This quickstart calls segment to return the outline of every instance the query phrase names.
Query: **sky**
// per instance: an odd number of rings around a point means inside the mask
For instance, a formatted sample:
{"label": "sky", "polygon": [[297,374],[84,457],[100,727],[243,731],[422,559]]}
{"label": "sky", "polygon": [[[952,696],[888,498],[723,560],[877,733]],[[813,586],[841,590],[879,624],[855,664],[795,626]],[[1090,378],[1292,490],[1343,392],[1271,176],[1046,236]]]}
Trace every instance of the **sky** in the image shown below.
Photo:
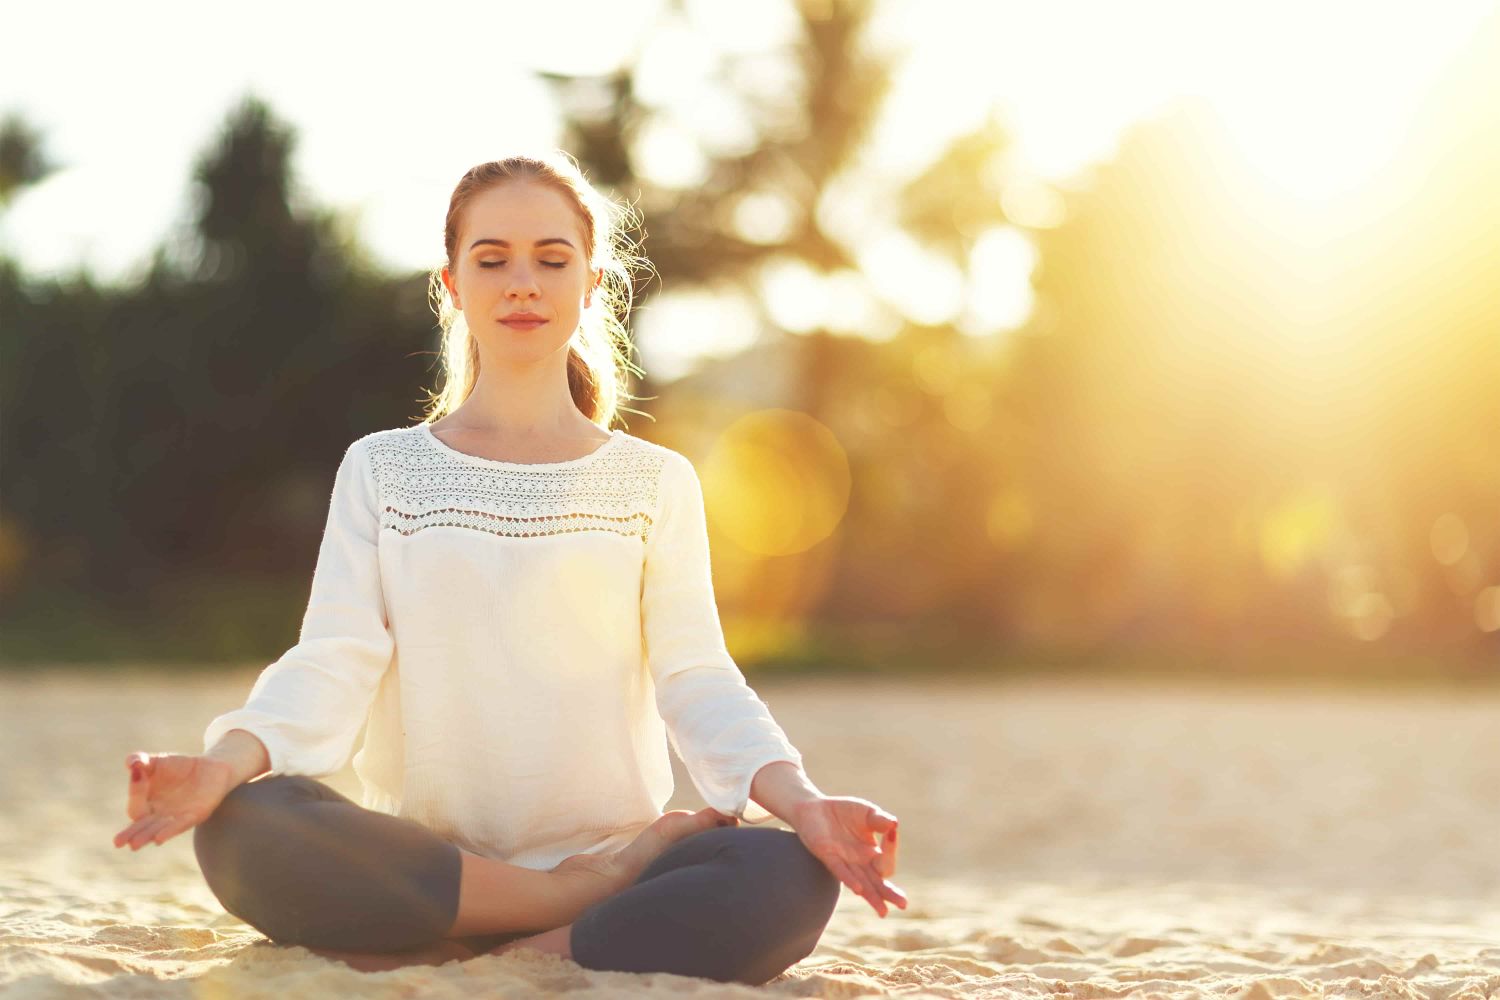
{"label": "sky", "polygon": [[[350,213],[377,260],[396,270],[428,267],[441,260],[441,224],[451,187],[470,165],[499,156],[507,145],[555,144],[562,138],[556,108],[534,71],[591,74],[646,55],[637,83],[643,98],[672,112],[639,151],[643,167],[665,183],[692,184],[699,142],[731,147],[745,139],[723,94],[704,83],[718,52],[767,53],[788,38],[795,21],[781,0],[744,4],[688,0],[678,15],[660,0],[616,0],[520,5],[266,2],[245,10],[171,0],[132,7],[90,0],[65,5],[10,3],[0,10],[0,112],[19,111],[44,133],[46,150],[63,168],[17,199],[0,221],[0,245],[37,277],[86,269],[103,281],[127,281],[175,227],[186,224],[190,170],[237,99],[253,91],[299,131],[293,169],[306,199]],[[951,137],[992,115],[1005,123],[1016,143],[1013,166],[1041,186],[1074,182],[1112,154],[1124,130],[1190,95],[1211,100],[1247,161],[1292,202],[1315,204],[1356,189],[1394,154],[1432,79],[1500,4],[1493,0],[1364,3],[1278,0],[1234,5],[1172,0],[974,4],[968,0],[888,0],[880,5],[871,42],[899,55],[901,67],[864,169],[867,189],[915,172]],[[920,274],[923,295],[897,305],[929,322],[965,316],[974,330],[1020,326],[1030,309],[1029,275],[1036,261],[1024,232],[988,233],[975,257],[992,279],[969,286],[895,232],[873,239],[861,262],[880,286],[913,285],[879,277]],[[688,294],[660,301],[652,319],[664,365],[684,369],[695,354],[733,352],[755,335],[746,310]],[[780,272],[766,277],[780,302],[808,304],[776,319],[791,329],[817,324],[807,276]],[[722,315],[718,342],[704,342],[701,318]]]}

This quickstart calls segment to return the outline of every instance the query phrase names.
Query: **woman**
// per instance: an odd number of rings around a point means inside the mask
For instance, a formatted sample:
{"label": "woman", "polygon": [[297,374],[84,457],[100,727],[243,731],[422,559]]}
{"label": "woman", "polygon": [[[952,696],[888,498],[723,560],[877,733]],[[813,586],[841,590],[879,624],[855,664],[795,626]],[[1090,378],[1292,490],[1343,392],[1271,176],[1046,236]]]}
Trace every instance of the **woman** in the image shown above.
{"label": "woman", "polygon": [[[339,467],[299,642],[260,674],[245,705],[210,722],[201,755],[131,753],[128,825],[114,840],[135,850],[194,828],[194,849],[207,883],[227,909],[278,942],[303,945],[364,970],[532,947],[599,970],[662,971],[759,985],[813,951],[844,883],[883,915],[907,898],[885,878],[894,872],[897,819],[863,798],[824,796],[803,773],[800,756],[727,653],[713,595],[702,490],[694,468],[682,454],[609,427],[621,390],[631,280],[617,206],[599,196],[566,155],[492,161],[469,170],[453,192],[445,226],[446,263],[432,284],[444,330],[445,383],[424,423],[367,434],[349,446]],[[673,789],[667,736],[710,807],[661,813]],[[351,760],[364,788],[360,805],[314,779],[342,769],[365,722],[366,741]],[[793,829],[753,827],[777,816]]]}

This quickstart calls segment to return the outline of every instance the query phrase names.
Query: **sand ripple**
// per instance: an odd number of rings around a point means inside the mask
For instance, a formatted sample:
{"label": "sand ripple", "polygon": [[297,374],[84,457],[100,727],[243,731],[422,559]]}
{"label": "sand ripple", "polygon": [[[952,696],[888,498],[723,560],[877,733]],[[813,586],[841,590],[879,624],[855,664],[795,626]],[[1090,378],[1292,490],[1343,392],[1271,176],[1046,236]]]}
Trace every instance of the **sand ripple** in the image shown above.
{"label": "sand ripple", "polygon": [[[0,677],[0,797],[9,823],[0,844],[0,993],[6,998],[77,997],[449,997],[584,994],[592,996],[989,997],[1109,1000],[1344,998],[1351,1000],[1500,1000],[1500,700],[1492,695],[1370,695],[1168,690],[1072,683],[991,684],[819,682],[757,685],[827,791],[871,797],[903,818],[902,883],[913,905],[883,921],[847,891],[817,951],[759,990],[673,976],[599,973],[531,951],[369,975],[269,941],[225,913],[203,884],[186,837],[133,854],[108,843],[123,824],[124,755],[133,749],[194,750],[204,721],[244,697],[254,671],[217,678],[164,678],[149,672],[106,678],[57,674],[43,678]],[[679,765],[678,807],[697,807]],[[349,793],[358,787],[347,771],[330,782]]]}

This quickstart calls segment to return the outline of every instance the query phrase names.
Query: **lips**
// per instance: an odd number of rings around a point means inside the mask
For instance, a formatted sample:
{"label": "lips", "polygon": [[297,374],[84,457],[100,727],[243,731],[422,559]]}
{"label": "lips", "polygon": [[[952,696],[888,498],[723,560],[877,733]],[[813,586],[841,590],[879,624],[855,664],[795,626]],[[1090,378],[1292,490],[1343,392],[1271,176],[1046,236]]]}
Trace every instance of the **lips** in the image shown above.
{"label": "lips", "polygon": [[508,318],[501,320],[503,324],[516,329],[533,329],[546,324],[547,320],[539,317],[518,317],[516,318]]}

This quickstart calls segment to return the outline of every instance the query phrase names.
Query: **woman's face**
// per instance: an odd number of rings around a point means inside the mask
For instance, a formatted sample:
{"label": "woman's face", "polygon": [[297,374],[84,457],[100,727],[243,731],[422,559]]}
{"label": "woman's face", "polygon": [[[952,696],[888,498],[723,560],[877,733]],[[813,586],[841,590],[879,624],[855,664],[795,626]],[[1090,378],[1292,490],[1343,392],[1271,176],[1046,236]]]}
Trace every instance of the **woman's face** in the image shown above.
{"label": "woman's face", "polygon": [[[498,352],[501,358],[525,363],[559,352],[566,358],[567,346],[594,291],[598,275],[588,267],[582,221],[564,195],[550,187],[527,181],[508,181],[472,197],[461,222],[455,268],[445,268],[441,277],[482,349]],[[508,324],[504,320],[521,313],[534,313],[544,320],[539,326]]]}

